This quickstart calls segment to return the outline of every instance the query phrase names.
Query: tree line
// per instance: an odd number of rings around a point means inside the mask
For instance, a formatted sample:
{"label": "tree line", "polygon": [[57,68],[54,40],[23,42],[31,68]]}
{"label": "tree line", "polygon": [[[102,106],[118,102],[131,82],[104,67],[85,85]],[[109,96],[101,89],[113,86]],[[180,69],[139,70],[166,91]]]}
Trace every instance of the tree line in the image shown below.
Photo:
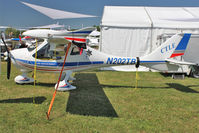
{"label": "tree line", "polygon": [[10,28],[6,28],[5,31],[6,38],[18,38],[20,34],[21,32],[21,34],[25,31],[21,31],[14,28],[8,27]]}

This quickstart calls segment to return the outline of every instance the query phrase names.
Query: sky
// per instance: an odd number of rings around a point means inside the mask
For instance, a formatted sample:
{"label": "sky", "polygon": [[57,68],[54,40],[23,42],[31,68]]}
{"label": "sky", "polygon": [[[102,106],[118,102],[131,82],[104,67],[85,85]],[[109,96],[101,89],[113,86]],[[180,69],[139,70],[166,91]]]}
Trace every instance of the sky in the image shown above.
{"label": "sky", "polygon": [[[59,22],[61,24],[63,24],[72,28],[81,28],[82,26],[86,27],[96,25],[100,25],[101,20],[103,13],[104,6],[148,6],[175,7],[199,7],[199,0],[0,0],[0,26],[9,26],[17,28],[30,27],[45,25],[51,24]],[[99,17],[91,18],[82,18],[68,19],[64,19],[54,20],[42,14],[23,4],[19,2],[21,1],[37,5],[43,6],[60,10],[72,12],[97,16]]]}

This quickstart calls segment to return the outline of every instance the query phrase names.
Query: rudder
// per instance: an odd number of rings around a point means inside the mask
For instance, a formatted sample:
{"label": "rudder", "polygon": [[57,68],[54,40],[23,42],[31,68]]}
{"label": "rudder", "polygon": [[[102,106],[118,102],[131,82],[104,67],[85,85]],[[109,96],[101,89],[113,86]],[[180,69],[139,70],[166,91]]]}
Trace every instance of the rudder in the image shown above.
{"label": "rudder", "polygon": [[187,45],[191,36],[191,34],[187,33],[182,33],[180,34],[176,34],[169,39],[165,42],[159,47],[148,55],[147,55],[143,57],[142,56],[142,60],[164,60],[168,58],[172,58],[178,56],[184,55],[184,53],[187,47]]}

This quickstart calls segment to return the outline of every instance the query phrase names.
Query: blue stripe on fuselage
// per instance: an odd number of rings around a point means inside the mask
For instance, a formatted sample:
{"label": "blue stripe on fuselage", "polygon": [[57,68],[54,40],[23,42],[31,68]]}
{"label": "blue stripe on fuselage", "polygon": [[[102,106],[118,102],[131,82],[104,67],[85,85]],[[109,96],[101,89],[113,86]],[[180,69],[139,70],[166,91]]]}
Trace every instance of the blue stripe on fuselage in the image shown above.
{"label": "blue stripe on fuselage", "polygon": [[[95,61],[91,62],[67,62],[66,61],[65,66],[78,66],[83,65],[98,64],[104,64],[104,62],[102,61]],[[63,62],[49,62],[37,61],[36,65],[37,64],[39,66],[56,66],[54,67],[59,66],[63,66]],[[31,61],[19,59],[16,59],[16,60],[27,64],[34,65],[35,63],[35,61]]]}
{"label": "blue stripe on fuselage", "polygon": [[[102,61],[94,61],[92,62],[69,62],[65,63],[65,66],[81,66],[95,64],[93,65],[100,64],[104,64],[104,62]],[[40,66],[54,67],[63,66],[63,62],[49,62],[37,61],[37,65]],[[16,59],[16,60],[30,65],[34,65],[35,63],[35,61],[31,61],[19,59]],[[140,63],[164,63],[167,61],[140,61]]]}

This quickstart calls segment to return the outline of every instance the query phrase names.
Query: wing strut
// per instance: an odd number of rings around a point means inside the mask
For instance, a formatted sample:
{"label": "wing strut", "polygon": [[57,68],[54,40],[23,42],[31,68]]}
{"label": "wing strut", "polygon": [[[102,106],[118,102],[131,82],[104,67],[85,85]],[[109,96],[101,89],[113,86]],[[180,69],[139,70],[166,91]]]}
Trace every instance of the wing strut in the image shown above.
{"label": "wing strut", "polygon": [[55,98],[57,90],[58,89],[62,74],[66,60],[69,50],[71,46],[71,43],[69,43],[67,48],[64,60],[62,68],[60,74],[57,85],[52,98],[48,111],[49,112],[46,112],[47,118],[49,121],[50,113],[50,112],[52,108]]}

